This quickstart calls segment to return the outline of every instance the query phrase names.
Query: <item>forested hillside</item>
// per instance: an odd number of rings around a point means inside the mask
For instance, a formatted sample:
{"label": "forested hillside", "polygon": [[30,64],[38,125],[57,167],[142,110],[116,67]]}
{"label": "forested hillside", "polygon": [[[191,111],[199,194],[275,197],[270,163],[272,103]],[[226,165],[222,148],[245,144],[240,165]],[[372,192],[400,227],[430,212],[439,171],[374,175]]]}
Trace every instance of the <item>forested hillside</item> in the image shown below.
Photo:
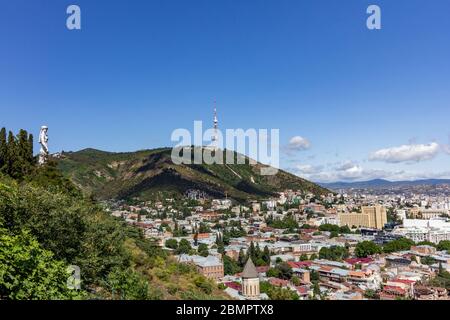
{"label": "forested hillside", "polygon": [[[166,148],[123,153],[114,153],[91,149],[87,149],[75,152],[65,152],[58,162],[58,166],[65,176],[69,177],[80,188],[100,199],[124,199],[138,197],[144,200],[149,199],[156,193],[160,191],[169,192],[173,196],[182,195],[189,189],[201,190],[211,197],[223,197],[227,196],[239,201],[258,199],[274,196],[276,192],[283,191],[287,189],[299,190],[319,195],[327,194],[329,190],[280,169],[276,175],[260,175],[260,169],[265,166],[260,163],[250,164],[249,158],[233,152],[234,164],[174,164],[171,158],[171,148]],[[242,157],[246,160],[244,164],[237,164],[237,157]],[[222,150],[224,159],[226,159],[226,152]]]}

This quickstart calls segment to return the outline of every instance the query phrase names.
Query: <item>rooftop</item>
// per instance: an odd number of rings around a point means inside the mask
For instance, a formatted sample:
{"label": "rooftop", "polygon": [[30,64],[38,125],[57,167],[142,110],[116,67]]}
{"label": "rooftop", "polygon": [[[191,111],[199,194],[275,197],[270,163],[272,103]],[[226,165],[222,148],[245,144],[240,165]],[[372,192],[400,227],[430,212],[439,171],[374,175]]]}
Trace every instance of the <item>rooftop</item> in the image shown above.
{"label": "rooftop", "polygon": [[251,258],[249,257],[242,273],[242,278],[258,278],[259,276],[258,272]]}

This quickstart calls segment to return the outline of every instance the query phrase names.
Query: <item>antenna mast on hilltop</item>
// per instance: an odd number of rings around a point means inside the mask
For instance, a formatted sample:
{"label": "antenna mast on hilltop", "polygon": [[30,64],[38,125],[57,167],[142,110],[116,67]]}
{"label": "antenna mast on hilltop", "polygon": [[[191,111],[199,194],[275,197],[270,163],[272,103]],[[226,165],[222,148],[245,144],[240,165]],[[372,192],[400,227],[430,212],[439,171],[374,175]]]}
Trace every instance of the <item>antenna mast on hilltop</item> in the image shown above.
{"label": "antenna mast on hilltop", "polygon": [[212,143],[213,149],[217,149],[218,147],[218,122],[217,115],[216,100],[214,100],[214,112],[213,123],[214,133],[211,140],[212,140]]}

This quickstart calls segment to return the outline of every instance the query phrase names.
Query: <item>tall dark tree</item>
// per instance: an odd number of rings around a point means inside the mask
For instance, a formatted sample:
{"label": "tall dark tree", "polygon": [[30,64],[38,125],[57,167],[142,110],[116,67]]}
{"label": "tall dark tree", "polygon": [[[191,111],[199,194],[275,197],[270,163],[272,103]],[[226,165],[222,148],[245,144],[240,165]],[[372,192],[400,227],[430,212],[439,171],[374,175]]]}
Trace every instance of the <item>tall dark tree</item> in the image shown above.
{"label": "tall dark tree", "polygon": [[260,257],[261,259],[262,254],[259,244],[259,243],[256,244],[255,253],[255,260],[259,259]]}
{"label": "tall dark tree", "polygon": [[17,149],[17,155],[18,167],[16,168],[20,171],[16,173],[18,177],[22,177],[29,173],[31,165],[29,151],[30,153],[29,139],[27,131],[20,129],[16,139],[17,143],[16,147]]}
{"label": "tall dark tree", "polygon": [[249,248],[247,253],[247,257],[251,257],[254,262],[256,259],[255,253],[256,253],[255,247],[253,241],[252,241]]}
{"label": "tall dark tree", "polygon": [[270,252],[268,247],[267,244],[264,248],[262,256],[262,258],[267,265],[271,264],[270,263]]}
{"label": "tall dark tree", "polygon": [[3,126],[0,131],[0,172],[2,172],[6,164],[7,152],[7,141],[6,130]]}
{"label": "tall dark tree", "polygon": [[242,248],[241,247],[239,254],[238,261],[240,266],[242,267],[245,265],[247,258],[246,260],[246,256]]}
{"label": "tall dark tree", "polygon": [[34,158],[33,145],[34,139],[33,134],[29,134],[28,139],[28,159],[31,164],[34,164]]}
{"label": "tall dark tree", "polygon": [[7,144],[6,165],[6,173],[14,178],[18,176],[16,171],[18,166],[19,166],[17,162],[18,157],[17,156],[17,151],[16,140],[14,134],[10,131],[9,130]]}

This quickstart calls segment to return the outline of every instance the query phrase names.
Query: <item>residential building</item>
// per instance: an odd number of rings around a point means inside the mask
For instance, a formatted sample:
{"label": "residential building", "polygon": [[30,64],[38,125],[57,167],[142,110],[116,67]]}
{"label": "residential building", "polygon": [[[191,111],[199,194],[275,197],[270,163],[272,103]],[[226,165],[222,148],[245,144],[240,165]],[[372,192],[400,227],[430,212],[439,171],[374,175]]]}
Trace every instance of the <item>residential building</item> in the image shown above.
{"label": "residential building", "polygon": [[364,227],[376,229],[382,229],[387,222],[387,218],[386,207],[379,205],[374,206],[363,206],[361,209],[361,213],[354,212],[350,213],[340,213],[338,214],[340,225],[342,226],[346,225],[350,227],[356,226],[357,227]]}

